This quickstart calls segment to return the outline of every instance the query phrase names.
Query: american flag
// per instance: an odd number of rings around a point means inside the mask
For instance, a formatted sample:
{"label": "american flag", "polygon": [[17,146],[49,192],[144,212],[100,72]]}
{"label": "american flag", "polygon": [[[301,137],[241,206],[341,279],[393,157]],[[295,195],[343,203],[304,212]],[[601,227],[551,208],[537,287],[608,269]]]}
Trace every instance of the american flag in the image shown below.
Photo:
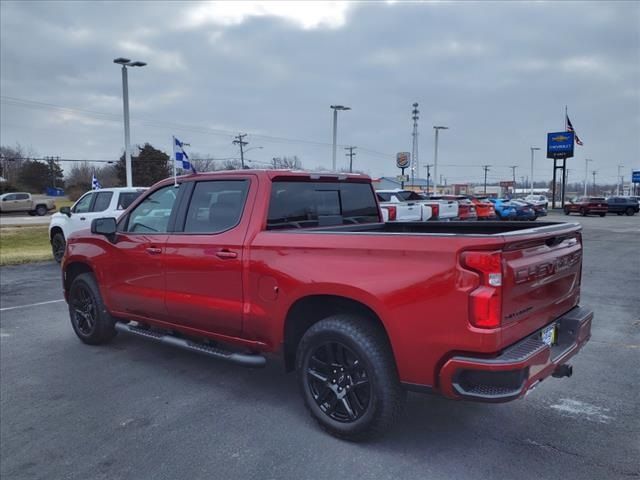
{"label": "american flag", "polygon": [[566,118],[567,126],[567,131],[572,132],[574,133],[575,143],[578,145],[582,146],[584,144],[583,143],[580,139],[575,131],[569,118],[567,114]]}

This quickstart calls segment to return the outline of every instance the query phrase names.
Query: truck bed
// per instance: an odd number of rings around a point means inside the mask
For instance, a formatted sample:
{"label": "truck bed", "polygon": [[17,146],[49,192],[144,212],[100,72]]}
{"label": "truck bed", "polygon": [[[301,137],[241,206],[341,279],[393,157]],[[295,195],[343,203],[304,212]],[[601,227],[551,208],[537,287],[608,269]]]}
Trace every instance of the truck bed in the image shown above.
{"label": "truck bed", "polygon": [[453,221],[449,222],[396,222],[369,224],[342,225],[329,227],[321,227],[306,229],[279,230],[283,232],[301,233],[305,232],[312,233],[326,232],[335,233],[343,232],[358,233],[396,234],[400,233],[418,235],[433,235],[437,236],[448,235],[482,236],[495,235],[510,235],[522,233],[534,234],[539,233],[549,233],[556,231],[564,230],[568,227],[578,227],[576,223],[558,222],[535,222],[535,224],[526,222],[510,222],[506,221],[484,222]]}

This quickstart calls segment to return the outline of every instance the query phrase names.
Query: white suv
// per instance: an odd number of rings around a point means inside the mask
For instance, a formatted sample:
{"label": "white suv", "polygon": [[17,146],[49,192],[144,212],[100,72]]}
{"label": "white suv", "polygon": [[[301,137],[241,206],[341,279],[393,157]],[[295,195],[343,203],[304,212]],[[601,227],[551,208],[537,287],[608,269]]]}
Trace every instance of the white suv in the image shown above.
{"label": "white suv", "polygon": [[52,215],[49,227],[49,236],[52,247],[53,256],[57,262],[61,262],[66,246],[66,240],[74,231],[90,228],[91,222],[94,218],[112,217],[116,219],[145,189],[133,187],[132,188],[122,187],[120,188],[105,188],[88,192],[78,199],[72,207],[62,207],[59,212]]}

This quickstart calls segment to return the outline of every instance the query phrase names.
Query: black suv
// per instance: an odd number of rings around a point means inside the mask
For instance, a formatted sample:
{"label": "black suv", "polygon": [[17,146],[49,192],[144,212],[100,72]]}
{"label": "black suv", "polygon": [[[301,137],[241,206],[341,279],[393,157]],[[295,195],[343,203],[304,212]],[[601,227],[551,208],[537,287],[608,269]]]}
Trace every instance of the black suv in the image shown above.
{"label": "black suv", "polygon": [[619,215],[625,214],[631,216],[638,212],[639,212],[639,205],[637,200],[627,197],[610,197],[607,199],[608,205],[608,213],[615,213]]}

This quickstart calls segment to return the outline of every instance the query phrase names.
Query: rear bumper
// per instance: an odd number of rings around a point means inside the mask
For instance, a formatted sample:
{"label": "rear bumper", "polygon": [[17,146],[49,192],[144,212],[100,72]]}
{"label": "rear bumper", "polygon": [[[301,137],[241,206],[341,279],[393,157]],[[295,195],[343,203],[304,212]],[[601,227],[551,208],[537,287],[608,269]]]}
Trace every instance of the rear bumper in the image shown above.
{"label": "rear bumper", "polygon": [[439,389],[444,396],[454,399],[464,399],[487,402],[505,402],[519,398],[541,381],[554,373],[581,349],[591,337],[591,327],[593,312],[587,308],[576,307],[551,323],[557,325],[557,344],[549,346],[542,342],[540,330],[508,348],[495,358],[478,358],[471,356],[454,356],[445,363],[439,373]]}

